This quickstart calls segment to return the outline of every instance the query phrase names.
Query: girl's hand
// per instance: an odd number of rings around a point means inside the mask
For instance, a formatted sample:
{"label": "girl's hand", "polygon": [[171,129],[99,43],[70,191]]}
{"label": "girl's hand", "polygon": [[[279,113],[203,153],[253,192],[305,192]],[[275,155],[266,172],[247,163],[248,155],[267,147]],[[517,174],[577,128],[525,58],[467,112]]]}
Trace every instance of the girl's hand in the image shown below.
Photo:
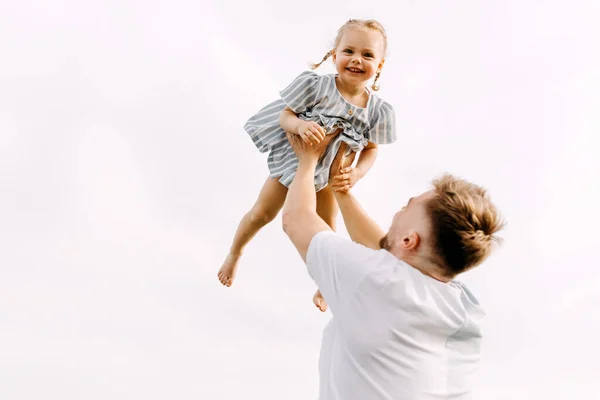
{"label": "girl's hand", "polygon": [[362,178],[362,174],[360,169],[351,166],[341,169],[339,174],[333,177],[331,184],[332,189],[337,192],[346,193],[356,184],[356,182]]}
{"label": "girl's hand", "polygon": [[341,132],[339,131],[329,135],[319,143],[314,145],[311,143],[305,143],[296,135],[287,132],[286,136],[300,163],[304,161],[318,161],[325,152],[331,141]]}
{"label": "girl's hand", "polygon": [[321,142],[325,138],[326,134],[325,129],[316,123],[317,122],[300,120],[298,124],[297,135],[300,136],[305,143],[311,145],[315,145]]}

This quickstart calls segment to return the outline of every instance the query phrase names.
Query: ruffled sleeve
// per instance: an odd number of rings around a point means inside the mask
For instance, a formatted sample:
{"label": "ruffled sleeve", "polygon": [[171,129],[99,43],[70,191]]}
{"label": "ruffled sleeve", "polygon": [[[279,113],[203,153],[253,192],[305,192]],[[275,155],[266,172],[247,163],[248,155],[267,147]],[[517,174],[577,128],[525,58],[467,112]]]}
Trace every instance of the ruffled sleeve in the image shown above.
{"label": "ruffled sleeve", "polygon": [[373,113],[373,120],[371,122],[369,131],[364,135],[368,140],[374,143],[381,144],[389,144],[396,141],[396,122],[394,109],[390,104],[382,100],[381,102]]}
{"label": "ruffled sleeve", "polygon": [[317,102],[317,98],[322,80],[322,77],[312,71],[304,71],[288,85],[285,89],[280,92],[281,97],[290,109],[299,114],[311,109]]}

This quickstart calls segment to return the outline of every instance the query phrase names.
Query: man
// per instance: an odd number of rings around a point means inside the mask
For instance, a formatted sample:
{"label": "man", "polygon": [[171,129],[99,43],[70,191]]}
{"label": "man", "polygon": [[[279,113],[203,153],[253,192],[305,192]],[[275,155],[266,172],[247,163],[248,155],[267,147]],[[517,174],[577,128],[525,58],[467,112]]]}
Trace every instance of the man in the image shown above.
{"label": "man", "polygon": [[330,138],[317,145],[307,146],[295,136],[287,135],[299,159],[298,171],[289,189],[283,212],[283,228],[306,263],[308,271],[329,304],[333,317],[324,332],[319,365],[321,400],[470,399],[470,377],[478,365],[480,353],[480,322],[484,314],[476,299],[462,283],[452,280],[459,274],[481,263],[488,256],[497,238],[493,235],[502,227],[501,218],[482,188],[448,175],[433,182],[434,189],[413,198],[395,215],[387,234],[368,216],[351,193],[336,192],[336,198],[351,240],[334,233],[315,211],[314,169]]}

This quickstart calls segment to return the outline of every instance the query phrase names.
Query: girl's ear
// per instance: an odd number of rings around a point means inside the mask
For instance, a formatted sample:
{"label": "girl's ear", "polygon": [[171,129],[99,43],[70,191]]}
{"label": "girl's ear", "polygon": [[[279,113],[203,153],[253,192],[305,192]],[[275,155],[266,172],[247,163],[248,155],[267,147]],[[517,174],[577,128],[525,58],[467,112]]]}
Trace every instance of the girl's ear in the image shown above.
{"label": "girl's ear", "polygon": [[379,72],[381,71],[383,67],[385,62],[385,58],[383,58],[379,64],[378,66],[378,70]]}

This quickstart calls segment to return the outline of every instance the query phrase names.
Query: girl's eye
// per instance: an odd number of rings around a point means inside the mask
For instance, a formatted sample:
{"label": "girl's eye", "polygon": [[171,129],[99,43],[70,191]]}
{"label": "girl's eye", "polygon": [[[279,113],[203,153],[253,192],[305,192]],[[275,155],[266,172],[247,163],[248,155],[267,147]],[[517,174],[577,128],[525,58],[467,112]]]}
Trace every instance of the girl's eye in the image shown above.
{"label": "girl's eye", "polygon": [[374,57],[372,53],[365,53],[364,56],[368,58],[372,58]]}
{"label": "girl's eye", "polygon": [[344,53],[348,54],[352,54],[352,50],[348,49],[346,49],[345,48]]}

